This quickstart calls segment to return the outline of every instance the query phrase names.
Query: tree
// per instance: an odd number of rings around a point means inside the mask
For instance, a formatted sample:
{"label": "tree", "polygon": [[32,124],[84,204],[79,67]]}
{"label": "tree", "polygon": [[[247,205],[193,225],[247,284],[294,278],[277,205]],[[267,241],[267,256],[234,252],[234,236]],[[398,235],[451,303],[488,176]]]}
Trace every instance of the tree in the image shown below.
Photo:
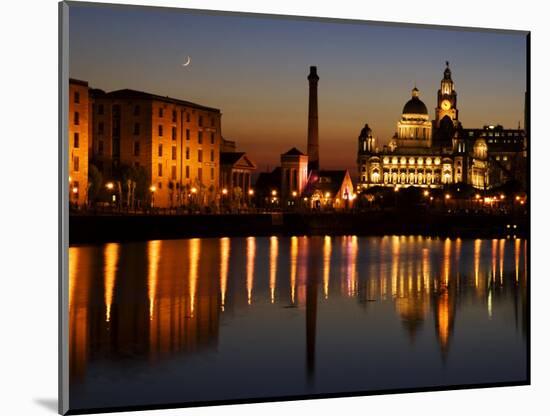
{"label": "tree", "polygon": [[90,164],[88,170],[88,203],[93,205],[99,196],[102,189],[103,180],[103,176],[99,170],[94,164]]}

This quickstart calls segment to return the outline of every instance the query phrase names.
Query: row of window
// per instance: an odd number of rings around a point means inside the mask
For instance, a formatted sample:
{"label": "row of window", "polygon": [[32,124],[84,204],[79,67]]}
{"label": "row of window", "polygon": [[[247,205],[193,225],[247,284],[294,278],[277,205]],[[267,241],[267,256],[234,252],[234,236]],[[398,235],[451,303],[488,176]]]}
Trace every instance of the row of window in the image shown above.
{"label": "row of window", "polygon": [[[104,115],[104,104],[97,104],[97,115]],[[136,116],[140,116],[140,108],[139,104],[134,106],[133,115]],[[204,123],[203,116],[199,114],[198,121],[198,125],[203,128]],[[177,122],[177,111],[172,109],[172,122]],[[158,110],[158,116],[163,119],[164,116],[164,108],[160,107]],[[189,112],[185,112],[185,121],[190,123],[191,117]],[[215,128],[215,118],[210,116],[210,125]],[[75,103],[79,103],[79,94],[75,91]]]}
{"label": "row of window", "polygon": [[[176,181],[177,177],[177,166],[171,166],[171,179]],[[163,177],[163,167],[162,163],[158,163],[158,168],[157,172],[159,177]],[[203,169],[198,167],[197,176],[200,182],[203,178]],[[190,166],[185,166],[185,178],[188,179],[190,178]],[[215,169],[210,167],[210,179],[215,181]],[[162,189],[161,183],[159,183],[159,189]]]}
{"label": "row of window", "polygon": [[[202,115],[199,115],[198,119],[198,123],[199,127],[203,127],[204,123],[204,119]],[[164,108],[160,107],[159,106],[158,113],[158,117],[163,119],[164,115]],[[177,122],[177,112],[176,110],[172,110],[172,122]],[[210,117],[210,126],[215,127],[215,119],[214,117]],[[185,114],[186,122],[190,122],[190,113],[186,112],[183,114]]]}

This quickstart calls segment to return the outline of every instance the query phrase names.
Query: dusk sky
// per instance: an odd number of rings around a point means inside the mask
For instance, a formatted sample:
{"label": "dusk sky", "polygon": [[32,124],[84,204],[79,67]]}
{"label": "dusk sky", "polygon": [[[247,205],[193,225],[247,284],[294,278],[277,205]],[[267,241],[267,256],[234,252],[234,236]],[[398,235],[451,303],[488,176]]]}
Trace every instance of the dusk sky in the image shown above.
{"label": "dusk sky", "polygon": [[[306,152],[308,88],[307,77],[310,65],[318,66],[320,161],[322,169],[347,168],[354,174],[356,169],[357,136],[365,123],[369,124],[380,143],[384,144],[393,136],[404,105],[415,84],[433,119],[436,97],[446,60],[450,63],[458,99],[459,118],[464,127],[480,127],[485,124],[500,124],[514,129],[523,118],[526,69],[526,43],[524,34],[473,32],[370,24],[313,22],[299,19],[200,15],[172,9],[77,6],[73,3],[70,8],[70,77],[88,81],[90,86],[108,91],[129,88],[191,101],[220,109],[222,113],[222,133],[225,138],[237,141],[238,150],[246,151],[261,171],[278,164],[280,154],[294,146]],[[181,66],[188,54],[192,60],[188,67]]]}

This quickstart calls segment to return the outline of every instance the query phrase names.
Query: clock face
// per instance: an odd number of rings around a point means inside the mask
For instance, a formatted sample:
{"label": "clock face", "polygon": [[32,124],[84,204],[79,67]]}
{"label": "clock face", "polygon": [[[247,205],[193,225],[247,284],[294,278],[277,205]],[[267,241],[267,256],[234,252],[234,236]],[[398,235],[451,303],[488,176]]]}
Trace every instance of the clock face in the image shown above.
{"label": "clock face", "polygon": [[445,99],[446,100],[443,100],[441,104],[441,108],[444,110],[449,110],[451,106],[451,104],[449,100]]}

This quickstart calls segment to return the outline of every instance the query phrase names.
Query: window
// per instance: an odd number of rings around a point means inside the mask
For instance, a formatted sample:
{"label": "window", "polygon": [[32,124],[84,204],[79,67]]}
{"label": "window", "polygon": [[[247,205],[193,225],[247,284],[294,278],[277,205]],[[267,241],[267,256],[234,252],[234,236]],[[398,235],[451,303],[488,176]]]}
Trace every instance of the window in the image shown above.
{"label": "window", "polygon": [[186,113],[186,122],[190,122],[190,114],[188,113]]}
{"label": "window", "polygon": [[80,96],[79,92],[74,92],[74,103],[80,103]]}
{"label": "window", "polygon": [[198,143],[201,144],[202,144],[202,131],[199,131],[198,134]]}
{"label": "window", "polygon": [[188,129],[186,129],[186,140],[190,140],[190,130]]}
{"label": "window", "polygon": [[198,151],[198,162],[202,162],[202,151],[200,148]]}
{"label": "window", "polygon": [[79,170],[79,158],[78,156],[74,156],[73,161],[73,170],[76,172],[80,171]]}
{"label": "window", "polygon": [[74,148],[79,148],[79,134],[80,133],[76,132],[74,134],[74,142],[73,144]]}
{"label": "window", "polygon": [[134,113],[133,111],[134,116],[138,116],[140,113],[140,107],[141,106],[137,105],[134,108]]}
{"label": "window", "polygon": [[158,156],[161,157],[162,157],[163,151],[163,149],[162,144],[159,144],[158,149]]}
{"label": "window", "polygon": [[101,139],[98,143],[98,153],[100,156],[103,155],[104,143]]}
{"label": "window", "polygon": [[161,177],[162,175],[162,163],[158,163],[158,176]]}
{"label": "window", "polygon": [[174,165],[172,166],[171,167],[171,178],[172,180],[176,180],[176,166]]}
{"label": "window", "polygon": [[215,158],[214,154],[214,150],[211,150],[210,153],[210,161],[213,162],[214,162]]}
{"label": "window", "polygon": [[211,141],[210,139],[211,144],[215,144],[215,133],[211,133]]}
{"label": "window", "polygon": [[159,182],[158,185],[158,189],[162,189],[162,182]]}
{"label": "window", "polygon": [[189,160],[190,158],[190,148],[188,147],[186,147],[186,160]]}
{"label": "window", "polygon": [[198,177],[199,181],[202,181],[202,168],[198,168]]}
{"label": "window", "polygon": [[215,179],[215,175],[214,168],[211,168],[210,170],[211,176],[211,180],[214,180]]}
{"label": "window", "polygon": [[172,140],[176,140],[177,132],[176,127],[172,127]]}
{"label": "window", "polygon": [[102,135],[103,133],[104,135],[104,124],[103,122],[99,122],[98,125],[98,134]]}
{"label": "window", "polygon": [[140,142],[138,141],[137,140],[134,144],[134,156],[139,156],[140,154]]}
{"label": "window", "polygon": [[158,127],[158,136],[161,136],[162,138],[163,134],[163,127],[164,126],[160,125]]}
{"label": "window", "polygon": [[98,106],[97,111],[98,115],[103,115],[104,113],[104,105],[102,104],[98,104]]}
{"label": "window", "polygon": [[203,125],[203,117],[201,116],[199,116],[198,123],[199,127],[202,127]]}
{"label": "window", "polygon": [[74,115],[74,123],[75,125],[79,125],[79,112],[75,112]]}
{"label": "window", "polygon": [[186,178],[189,179],[190,175],[190,167],[188,166],[186,166],[185,173],[186,171],[185,175],[186,173]]}
{"label": "window", "polygon": [[172,112],[172,122],[176,122],[177,120],[177,112],[178,111],[174,110]]}
{"label": "window", "polygon": [[211,124],[211,126],[214,127],[215,125],[215,121],[214,117],[212,117],[210,118]]}
{"label": "window", "polygon": [[172,160],[176,160],[177,158],[177,153],[176,146],[172,146]]}
{"label": "window", "polygon": [[134,135],[139,135],[140,133],[140,125],[139,123],[135,123],[134,126]]}
{"label": "window", "polygon": [[159,107],[158,116],[162,118],[164,114],[163,108],[161,107],[160,109]]}

